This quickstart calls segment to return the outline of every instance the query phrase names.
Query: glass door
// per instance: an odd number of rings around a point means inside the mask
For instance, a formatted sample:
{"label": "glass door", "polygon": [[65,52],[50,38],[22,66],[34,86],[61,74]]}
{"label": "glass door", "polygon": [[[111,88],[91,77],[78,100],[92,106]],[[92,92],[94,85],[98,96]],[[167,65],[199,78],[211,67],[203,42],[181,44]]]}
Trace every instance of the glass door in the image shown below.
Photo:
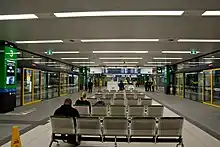
{"label": "glass door", "polygon": [[212,87],[212,71],[210,70],[206,70],[202,73],[204,73],[204,77],[203,90],[203,102],[211,104],[212,102],[212,89],[211,91]]}
{"label": "glass door", "polygon": [[176,81],[175,79],[176,90],[175,88],[176,91],[175,94],[178,95],[180,95],[180,86],[179,88],[180,84],[180,81],[179,74],[176,74],[175,77]]}
{"label": "glass door", "polygon": [[36,102],[41,101],[42,94],[41,87],[42,87],[41,82],[41,71],[37,70],[30,69],[26,68],[24,68],[23,71],[23,82],[22,86],[23,90],[22,95],[22,104],[25,105],[31,104]]}
{"label": "glass door", "polygon": [[180,97],[184,97],[184,73],[180,73],[179,76],[179,95]]}
{"label": "glass door", "polygon": [[69,78],[67,73],[60,73],[60,96],[62,96],[67,95],[68,91],[67,85],[68,87]]}
{"label": "glass door", "polygon": [[212,71],[213,75],[213,79],[212,77],[213,82],[211,83],[213,83],[212,90],[213,90],[212,95],[212,99],[211,101],[212,105],[219,107],[220,107],[220,69],[215,69]]}

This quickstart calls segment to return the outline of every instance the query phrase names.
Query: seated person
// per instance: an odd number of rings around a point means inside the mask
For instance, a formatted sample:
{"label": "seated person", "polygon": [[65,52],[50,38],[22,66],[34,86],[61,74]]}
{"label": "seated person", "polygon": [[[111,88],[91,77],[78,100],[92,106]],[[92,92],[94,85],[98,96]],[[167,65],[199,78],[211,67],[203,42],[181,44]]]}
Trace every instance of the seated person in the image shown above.
{"label": "seated person", "polygon": [[[66,100],[65,98],[64,104],[59,108],[55,111],[54,116],[59,116],[72,117],[74,118],[74,122],[76,126],[76,122],[75,118],[79,117],[79,115],[78,111],[74,108],[72,106],[72,100],[68,98]],[[68,140],[67,138],[67,142],[72,144],[79,145],[78,141],[77,143],[76,140],[76,136],[74,135],[67,135],[63,134],[62,136],[67,136]]]}
{"label": "seated person", "polygon": [[75,106],[89,106],[89,110],[91,114],[91,105],[89,101],[87,100],[86,99],[86,94],[87,93],[83,92],[81,98],[80,96],[80,100],[79,98],[75,103]]}
{"label": "seated person", "polygon": [[118,84],[120,92],[121,91],[125,89],[124,87],[124,84],[122,80],[121,80],[119,84]]}
{"label": "seated person", "polygon": [[104,101],[100,101],[96,102],[94,106],[105,106],[105,105]]}

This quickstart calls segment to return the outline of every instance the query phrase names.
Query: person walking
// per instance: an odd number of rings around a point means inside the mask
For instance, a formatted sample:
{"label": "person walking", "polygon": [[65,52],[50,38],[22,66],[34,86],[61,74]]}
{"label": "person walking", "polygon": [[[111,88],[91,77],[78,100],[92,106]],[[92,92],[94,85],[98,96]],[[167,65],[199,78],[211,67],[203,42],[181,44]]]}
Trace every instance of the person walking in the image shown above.
{"label": "person walking", "polygon": [[89,80],[88,85],[89,93],[92,93],[93,85],[93,83],[90,78],[90,82]]}

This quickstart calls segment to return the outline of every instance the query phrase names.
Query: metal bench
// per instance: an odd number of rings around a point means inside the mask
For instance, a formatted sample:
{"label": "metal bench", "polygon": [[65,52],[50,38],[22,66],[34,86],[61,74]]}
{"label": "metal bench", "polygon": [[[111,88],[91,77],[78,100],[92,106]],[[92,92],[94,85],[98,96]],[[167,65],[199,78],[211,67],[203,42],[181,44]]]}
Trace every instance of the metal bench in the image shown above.
{"label": "metal bench", "polygon": [[116,100],[118,98],[123,98],[124,100],[124,93],[116,93],[115,96]]}
{"label": "metal bench", "polygon": [[149,105],[147,108],[147,116],[150,117],[154,117],[159,118],[163,116],[164,107],[161,105]]}
{"label": "metal bench", "polygon": [[127,93],[126,96],[127,99],[135,99],[135,94],[131,93]]}
{"label": "metal bench", "polygon": [[97,100],[97,98],[87,98],[87,99],[91,104],[92,105],[96,104]]}
{"label": "metal bench", "polygon": [[92,106],[92,109],[91,116],[96,116],[103,117],[107,116],[108,112],[108,106]]}
{"label": "metal bench", "polygon": [[111,105],[109,109],[110,111],[110,116],[115,116],[120,117],[118,116],[125,117],[126,117],[126,107],[123,105]]}
{"label": "metal bench", "polygon": [[52,128],[52,132],[51,143],[50,141],[49,147],[51,147],[54,141],[55,142],[58,144],[59,144],[58,140],[64,140],[68,139],[66,137],[67,133],[69,135],[75,135],[75,127],[74,123],[75,125],[73,118],[58,117],[52,116],[50,118]]}
{"label": "metal bench", "polygon": [[137,99],[136,100],[134,99],[128,99],[127,102],[128,107],[130,105],[138,105],[139,103]]}
{"label": "metal bench", "polygon": [[128,116],[131,117],[144,117],[145,116],[145,112],[144,107],[143,105],[129,105],[128,108]]}
{"label": "metal bench", "polygon": [[97,93],[94,95],[96,96],[94,97],[99,99],[104,97],[104,94],[102,93]]}
{"label": "metal bench", "polygon": [[108,99],[113,99],[114,98],[114,94],[112,93],[108,93],[103,96]]}
{"label": "metal bench", "polygon": [[140,105],[142,105],[147,106],[152,105],[152,99],[140,99]]}
{"label": "metal bench", "polygon": [[125,105],[125,99],[123,98],[117,98],[113,100],[113,105]]}
{"label": "metal bench", "polygon": [[90,113],[89,106],[74,106],[75,109],[77,109],[81,117],[82,116],[90,116]]}

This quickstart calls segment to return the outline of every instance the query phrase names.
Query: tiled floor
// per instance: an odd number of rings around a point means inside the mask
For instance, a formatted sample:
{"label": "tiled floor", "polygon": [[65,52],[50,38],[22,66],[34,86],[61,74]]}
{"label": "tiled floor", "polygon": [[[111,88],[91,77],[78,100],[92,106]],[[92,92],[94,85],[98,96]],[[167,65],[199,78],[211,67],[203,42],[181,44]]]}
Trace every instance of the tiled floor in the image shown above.
{"label": "tiled floor", "polygon": [[[219,141],[190,123],[186,120],[184,123],[183,135],[184,143],[185,147],[220,147],[220,141]],[[51,131],[51,127],[49,123],[45,124],[47,125],[43,125],[39,126],[32,130],[26,133],[21,136],[22,146],[23,147],[48,147],[50,141]],[[124,143],[118,143],[118,147],[147,147],[145,146],[154,147],[175,147],[176,144],[172,144],[168,143],[164,144],[141,143],[130,143],[132,144]],[[114,145],[113,143],[109,143],[91,142],[81,142],[83,143],[79,146],[82,147],[113,147]],[[164,116],[178,116],[178,115],[170,111],[169,109],[165,108],[164,111]],[[71,147],[71,145],[60,142],[60,147]],[[6,144],[1,147],[10,147],[10,142]],[[158,104],[158,103],[154,101],[153,104]],[[54,147],[56,146],[56,143],[54,143]]]}

